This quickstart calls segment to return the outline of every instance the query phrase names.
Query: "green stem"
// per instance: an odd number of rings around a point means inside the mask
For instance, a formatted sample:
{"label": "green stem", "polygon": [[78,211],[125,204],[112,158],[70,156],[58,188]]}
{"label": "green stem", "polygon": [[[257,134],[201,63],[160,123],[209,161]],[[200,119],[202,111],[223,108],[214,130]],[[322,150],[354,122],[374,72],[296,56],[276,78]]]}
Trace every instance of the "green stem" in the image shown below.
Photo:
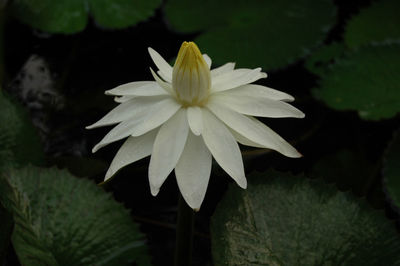
{"label": "green stem", "polygon": [[184,199],[179,192],[178,212],[177,227],[176,235],[175,256],[175,261],[174,266],[191,266],[192,251],[193,241],[194,217],[194,212],[186,203]]}

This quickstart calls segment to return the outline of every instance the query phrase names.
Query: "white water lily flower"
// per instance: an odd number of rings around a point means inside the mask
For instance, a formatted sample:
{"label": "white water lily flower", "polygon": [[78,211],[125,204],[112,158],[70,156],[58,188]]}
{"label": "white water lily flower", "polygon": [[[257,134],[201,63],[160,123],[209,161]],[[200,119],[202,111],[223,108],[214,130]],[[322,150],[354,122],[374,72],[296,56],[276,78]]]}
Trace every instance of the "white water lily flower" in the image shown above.
{"label": "white water lily flower", "polygon": [[252,69],[234,69],[235,63],[228,63],[210,71],[211,60],[206,54],[202,55],[194,42],[183,42],[173,68],[155,50],[148,48],[150,55],[158,69],[157,74],[150,68],[155,81],[141,81],[128,83],[107,91],[106,94],[116,96],[115,100],[121,104],[87,129],[117,124],[93,149],[93,153],[104,146],[127,137],[127,139],[115,156],[105,176],[105,180],[109,179],[121,168],[145,157],[151,155],[148,175],[152,195],[157,195],[162,184],[174,169],[180,191],[188,205],[195,210],[199,209],[204,198],[211,172],[212,157],[235,181],[242,189],[247,186],[241,153],[237,142],[245,145],[273,149],[288,157],[301,157],[300,153],[271,129],[251,116],[279,118],[284,117],[304,118],[304,113],[287,103],[294,100],[292,96],[280,91],[251,83],[267,76],[260,68]]}

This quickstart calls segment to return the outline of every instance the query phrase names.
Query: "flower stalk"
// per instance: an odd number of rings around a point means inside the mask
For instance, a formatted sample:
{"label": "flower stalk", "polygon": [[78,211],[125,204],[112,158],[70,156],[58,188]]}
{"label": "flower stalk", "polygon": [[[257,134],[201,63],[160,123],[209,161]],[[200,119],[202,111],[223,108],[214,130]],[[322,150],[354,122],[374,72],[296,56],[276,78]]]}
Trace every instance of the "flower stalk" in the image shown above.
{"label": "flower stalk", "polygon": [[183,197],[180,192],[179,194],[177,220],[176,238],[175,251],[175,257],[174,266],[186,266],[191,265],[192,255],[193,240],[194,220],[194,212],[192,208],[187,205]]}

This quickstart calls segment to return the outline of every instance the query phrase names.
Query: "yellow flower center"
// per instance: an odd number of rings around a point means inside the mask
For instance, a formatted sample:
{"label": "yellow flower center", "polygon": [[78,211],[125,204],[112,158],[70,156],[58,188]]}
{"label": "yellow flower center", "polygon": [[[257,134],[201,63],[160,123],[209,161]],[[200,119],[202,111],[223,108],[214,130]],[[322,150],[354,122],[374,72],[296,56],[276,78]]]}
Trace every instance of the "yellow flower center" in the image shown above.
{"label": "yellow flower center", "polygon": [[183,42],[179,51],[173,70],[172,86],[176,93],[178,100],[185,106],[201,106],[205,104],[209,96],[211,84],[211,77],[210,70],[195,42]]}

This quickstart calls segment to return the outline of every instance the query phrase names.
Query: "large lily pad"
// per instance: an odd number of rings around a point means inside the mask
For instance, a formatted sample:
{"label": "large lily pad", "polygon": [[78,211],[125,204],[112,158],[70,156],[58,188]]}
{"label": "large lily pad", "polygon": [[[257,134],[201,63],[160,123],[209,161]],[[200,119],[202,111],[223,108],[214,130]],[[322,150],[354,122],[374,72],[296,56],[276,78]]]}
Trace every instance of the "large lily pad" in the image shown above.
{"label": "large lily pad", "polygon": [[302,0],[298,1],[282,0],[260,1],[254,0],[226,1],[201,1],[169,0],[166,5],[166,14],[172,27],[178,31],[187,33],[192,32],[202,32],[195,40],[203,51],[210,55],[217,64],[222,64],[228,61],[236,61],[239,66],[250,67],[256,67],[261,66],[267,69],[275,69],[283,67],[306,55],[310,50],[324,39],[325,35],[335,20],[335,9],[331,0]]}
{"label": "large lily pad", "polygon": [[350,20],[345,30],[344,39],[347,45],[352,48],[367,44],[371,42],[379,42],[400,39],[400,1],[396,0],[382,0],[380,1],[376,1],[369,7],[364,9]]}
{"label": "large lily pad", "polygon": [[103,27],[116,29],[134,25],[139,22],[144,20],[153,15],[155,9],[162,2],[159,0],[56,0],[17,0],[12,2],[12,8],[13,14],[23,22],[44,31],[54,33],[73,33],[81,31],[85,28],[89,16],[93,17],[97,24]]}
{"label": "large lily pad", "polygon": [[112,199],[110,194],[106,193],[92,182],[86,179],[79,179],[74,177],[67,172],[55,169],[44,169],[33,167],[29,167],[19,170],[10,170],[1,174],[0,179],[0,199],[2,203],[13,215],[15,226],[12,236],[12,243],[22,265],[127,265],[135,261],[148,263],[143,235],[139,232],[138,227],[132,220],[127,210],[123,206]]}
{"label": "large lily pad", "polygon": [[376,120],[390,118],[396,115],[400,110],[400,43],[386,44],[365,46],[355,51],[346,53],[347,55],[337,59],[321,77],[318,88],[314,90],[314,96],[322,100],[330,107],[339,110],[356,110],[362,119]]}
{"label": "large lily pad", "polygon": [[212,219],[211,229],[212,237],[212,251],[215,265],[365,265],[400,265],[400,239],[393,222],[387,220],[382,211],[376,211],[363,202],[348,193],[340,192],[333,186],[307,180],[303,177],[295,177],[285,174],[271,171],[263,174],[254,174],[249,176],[249,186],[245,191],[232,185],[218,206]]}

